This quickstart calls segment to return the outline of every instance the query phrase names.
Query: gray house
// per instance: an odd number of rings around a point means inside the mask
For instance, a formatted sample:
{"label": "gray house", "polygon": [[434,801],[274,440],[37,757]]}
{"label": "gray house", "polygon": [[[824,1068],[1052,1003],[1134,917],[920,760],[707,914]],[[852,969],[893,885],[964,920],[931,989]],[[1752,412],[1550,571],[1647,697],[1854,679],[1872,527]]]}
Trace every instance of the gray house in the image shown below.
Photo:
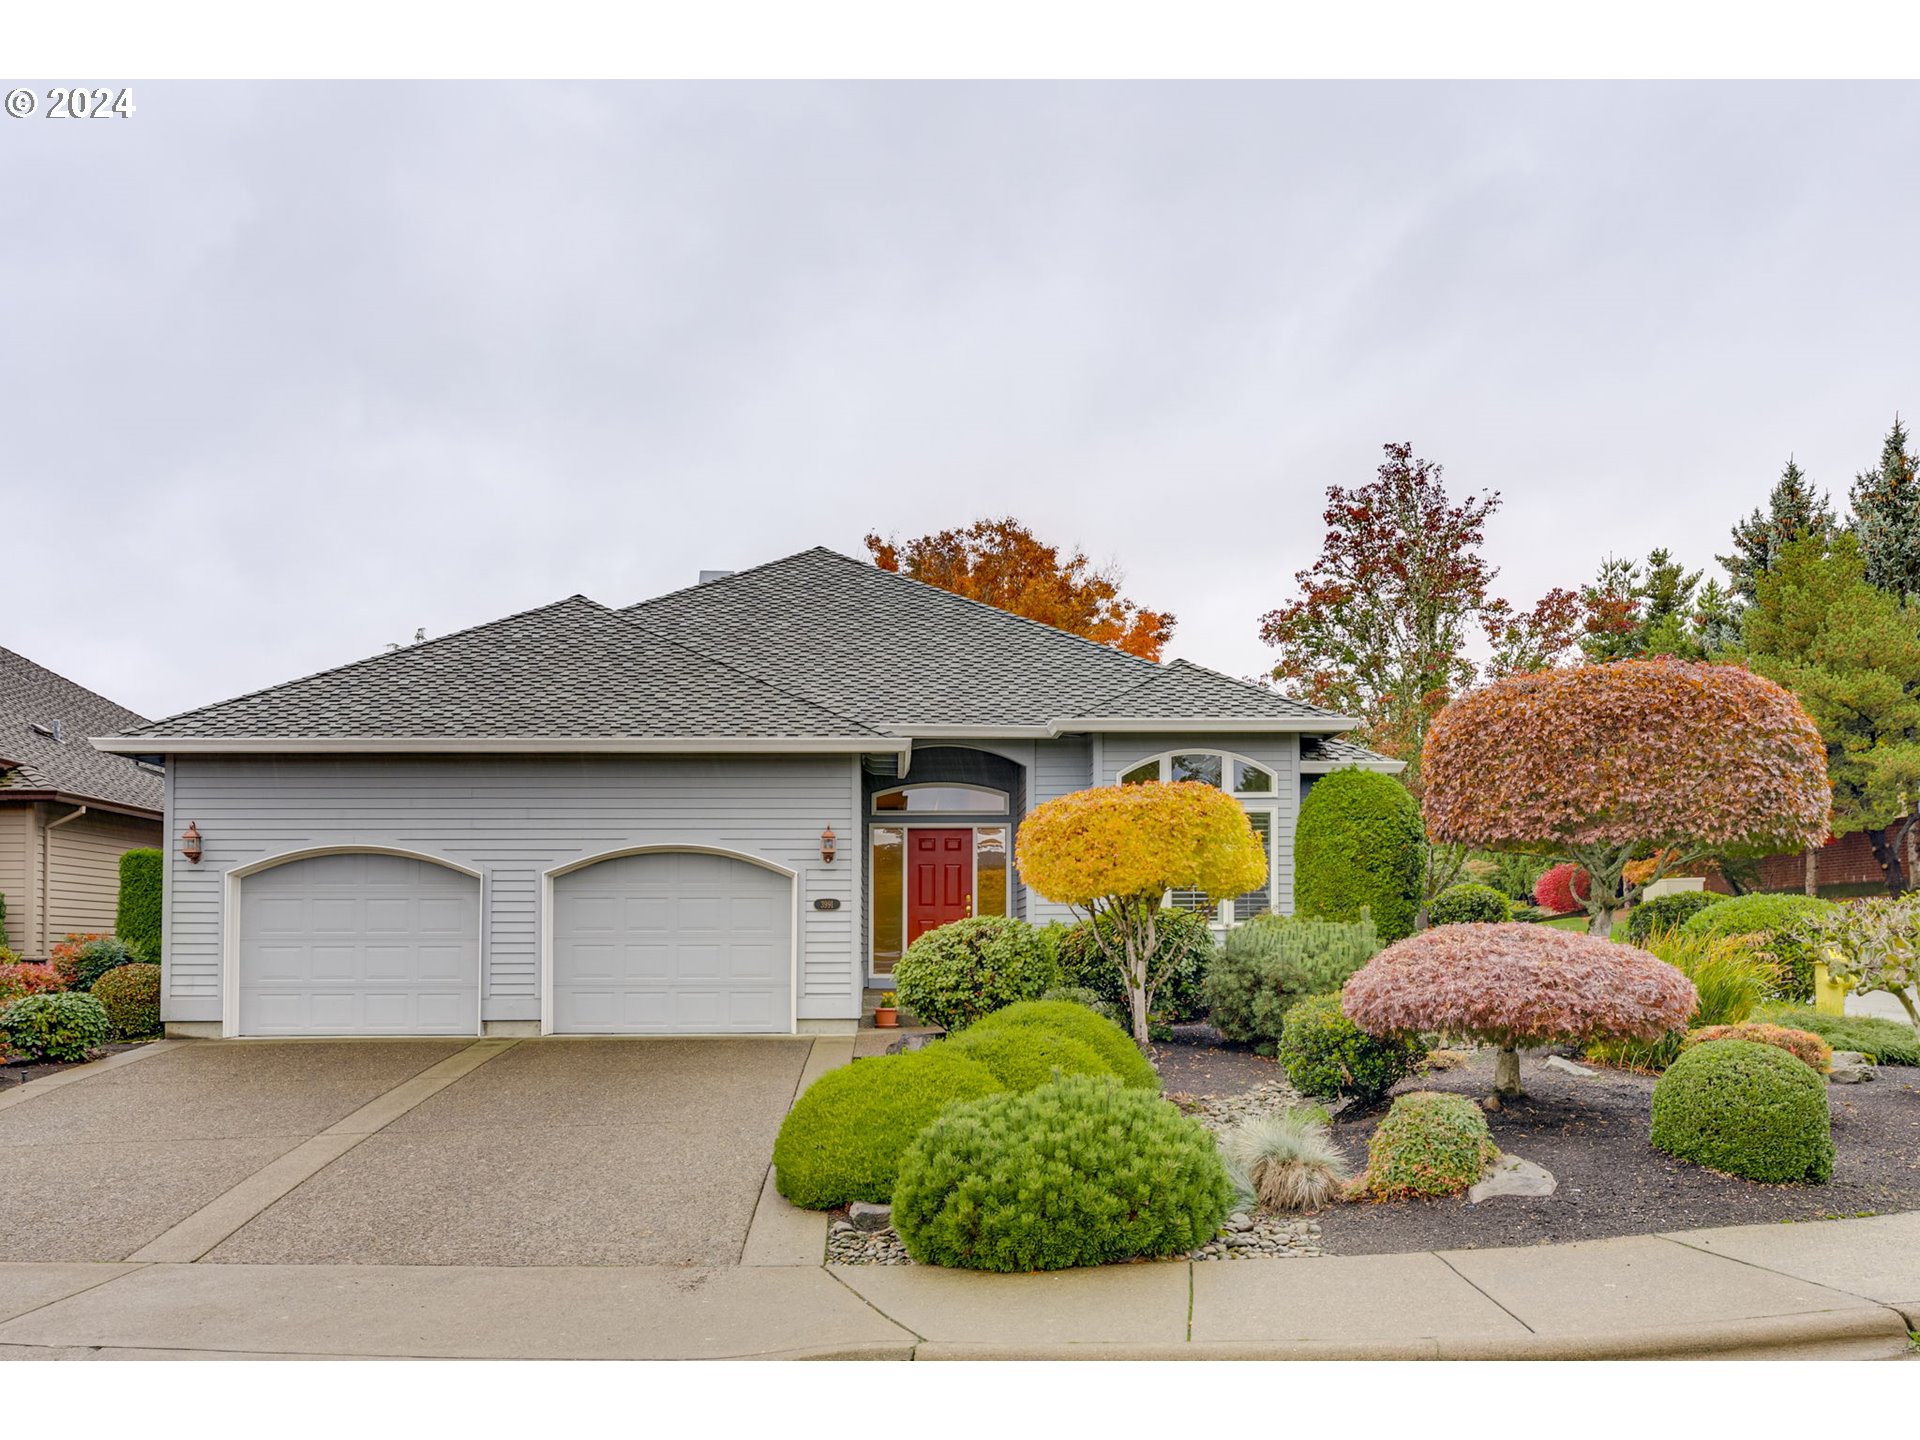
{"label": "gray house", "polygon": [[819,1032],[855,1027],[864,997],[917,934],[966,915],[1009,913],[1039,922],[1069,917],[1021,885],[1011,861],[1018,824],[1036,804],[1082,788],[1157,778],[1200,779],[1233,792],[1270,848],[1267,885],[1217,907],[1219,925],[1291,906],[1291,841],[1299,797],[1315,775],[1340,766],[1400,767],[1337,737],[1352,721],[1184,662],[1158,666],[820,548],[614,611],[581,596],[95,741],[103,751],[164,759],[168,846],[163,1014],[173,1034],[244,1035]]}

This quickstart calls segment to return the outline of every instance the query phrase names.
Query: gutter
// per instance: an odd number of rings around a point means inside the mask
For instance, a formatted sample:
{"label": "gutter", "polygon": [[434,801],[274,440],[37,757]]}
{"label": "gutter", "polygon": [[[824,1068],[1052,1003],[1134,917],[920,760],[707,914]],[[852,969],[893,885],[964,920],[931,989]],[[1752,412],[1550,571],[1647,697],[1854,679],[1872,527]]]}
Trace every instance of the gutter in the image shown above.
{"label": "gutter", "polygon": [[96,749],[113,754],[401,754],[413,753],[538,754],[594,753],[607,754],[909,754],[913,739],[876,733],[869,736],[821,737],[540,737],[409,736],[380,738],[326,736],[290,737],[226,737],[143,735],[96,737],[91,740]]}
{"label": "gutter", "polygon": [[40,954],[50,955],[51,831],[85,816],[89,811],[89,806],[82,804],[64,816],[41,826],[41,882],[39,904]]}

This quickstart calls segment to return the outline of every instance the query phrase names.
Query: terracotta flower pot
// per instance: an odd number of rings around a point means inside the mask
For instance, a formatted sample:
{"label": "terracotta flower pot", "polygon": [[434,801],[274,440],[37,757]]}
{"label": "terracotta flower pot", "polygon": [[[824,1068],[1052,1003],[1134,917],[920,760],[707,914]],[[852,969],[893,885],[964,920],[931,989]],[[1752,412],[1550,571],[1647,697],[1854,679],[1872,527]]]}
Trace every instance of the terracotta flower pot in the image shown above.
{"label": "terracotta flower pot", "polygon": [[874,1013],[874,1023],[877,1028],[897,1028],[899,1023],[897,1008],[877,1008]]}

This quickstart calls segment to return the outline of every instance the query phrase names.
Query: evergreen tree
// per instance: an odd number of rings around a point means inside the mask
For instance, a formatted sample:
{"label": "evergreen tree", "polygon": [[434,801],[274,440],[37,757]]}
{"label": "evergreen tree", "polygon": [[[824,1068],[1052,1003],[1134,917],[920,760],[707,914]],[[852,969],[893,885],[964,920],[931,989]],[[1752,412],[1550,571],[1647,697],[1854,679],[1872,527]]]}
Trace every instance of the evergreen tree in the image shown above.
{"label": "evergreen tree", "polygon": [[1732,530],[1733,554],[1716,557],[1729,573],[1731,592],[1738,602],[1752,603],[1758,578],[1771,571],[1780,552],[1787,544],[1810,535],[1827,539],[1837,528],[1828,498],[1815,489],[1791,456],[1770,494],[1767,512],[1756,509],[1746,520],[1737,523]]}
{"label": "evergreen tree", "polygon": [[1834,792],[1834,833],[1866,832],[1891,892],[1898,893],[1911,884],[1902,861],[1903,839],[1920,812],[1920,606],[1866,583],[1861,545],[1844,531],[1828,541],[1814,535],[1789,543],[1774,558],[1773,569],[1759,578],[1755,603],[1744,614],[1743,633],[1749,667],[1793,691],[1819,727],[1828,752],[1828,769]]}
{"label": "evergreen tree", "polygon": [[1643,563],[1608,556],[1593,582],[1581,588],[1582,623],[1579,644],[1588,660],[1598,663],[1655,655],[1698,658],[1704,653],[1697,632],[1694,595],[1701,579],[1701,571],[1687,572],[1665,548],[1656,548]]}
{"label": "evergreen tree", "polygon": [[1852,526],[1859,539],[1866,581],[1897,596],[1920,596],[1920,482],[1915,455],[1908,449],[1908,435],[1897,415],[1883,445],[1878,465],[1857,475],[1850,497],[1853,515]]}
{"label": "evergreen tree", "polygon": [[1732,591],[1721,586],[1717,580],[1709,579],[1700,589],[1694,601],[1693,636],[1703,658],[1714,659],[1739,647],[1741,640],[1741,610]]}

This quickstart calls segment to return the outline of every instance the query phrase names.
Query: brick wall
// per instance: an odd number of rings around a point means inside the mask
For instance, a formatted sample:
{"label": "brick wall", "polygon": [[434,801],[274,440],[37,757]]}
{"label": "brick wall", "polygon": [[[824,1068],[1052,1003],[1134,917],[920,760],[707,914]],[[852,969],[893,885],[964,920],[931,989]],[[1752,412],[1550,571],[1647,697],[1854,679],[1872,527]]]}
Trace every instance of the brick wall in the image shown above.
{"label": "brick wall", "polygon": [[[1843,889],[1851,893],[1860,893],[1863,887],[1884,891],[1884,878],[1865,833],[1856,832],[1829,840],[1816,854],[1816,884],[1819,890]],[[1803,892],[1805,880],[1805,859],[1801,852],[1766,857],[1759,862],[1759,890]],[[1707,877],[1707,888],[1722,893],[1731,893],[1731,888],[1717,872]]]}

